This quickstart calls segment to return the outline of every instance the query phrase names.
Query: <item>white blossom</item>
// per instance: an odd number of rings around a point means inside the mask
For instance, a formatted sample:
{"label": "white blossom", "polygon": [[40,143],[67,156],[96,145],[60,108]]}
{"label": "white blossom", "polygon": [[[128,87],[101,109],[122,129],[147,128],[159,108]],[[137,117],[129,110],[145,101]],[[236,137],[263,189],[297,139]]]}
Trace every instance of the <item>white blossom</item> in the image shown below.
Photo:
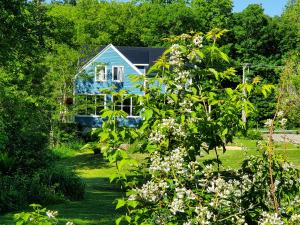
{"label": "white blossom", "polygon": [[74,223],[72,222],[67,222],[66,225],[74,225]]}
{"label": "white blossom", "polygon": [[203,37],[199,35],[196,35],[193,40],[194,45],[200,48],[204,46],[202,44],[203,42]]}
{"label": "white blossom", "polygon": [[273,120],[271,119],[267,119],[267,120],[264,125],[266,126],[264,127],[271,127],[273,124]]}
{"label": "white blossom", "polygon": [[283,118],[278,122],[282,125],[280,126],[285,126],[287,122],[287,119],[285,118]]}
{"label": "white blossom", "polygon": [[277,117],[282,117],[284,115],[284,111],[280,111],[277,113]]}
{"label": "white blossom", "polygon": [[281,219],[279,215],[276,213],[272,213],[264,212],[262,213],[262,217],[259,221],[258,224],[261,225],[284,225],[284,223]]}
{"label": "white blossom", "polygon": [[58,214],[58,212],[57,211],[53,211],[49,210],[46,212],[46,216],[47,215],[49,219],[54,219]]}

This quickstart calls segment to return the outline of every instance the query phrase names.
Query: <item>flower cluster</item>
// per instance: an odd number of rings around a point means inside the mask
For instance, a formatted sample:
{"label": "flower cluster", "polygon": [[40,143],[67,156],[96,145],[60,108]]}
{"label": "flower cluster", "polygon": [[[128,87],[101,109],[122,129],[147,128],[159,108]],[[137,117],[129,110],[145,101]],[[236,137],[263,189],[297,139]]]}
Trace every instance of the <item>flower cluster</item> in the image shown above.
{"label": "flower cluster", "polygon": [[167,119],[162,119],[162,123],[158,126],[156,130],[153,130],[150,134],[149,140],[151,143],[158,144],[162,142],[167,137],[171,135],[171,136],[175,137],[180,138],[185,136],[185,132],[181,124],[177,123],[174,118],[165,118]]}
{"label": "flower cluster", "polygon": [[135,189],[136,194],[130,196],[130,200],[141,199],[149,202],[154,203],[161,199],[164,195],[166,192],[166,190],[168,187],[167,183],[163,181],[156,182],[152,181],[149,181],[140,188]]}
{"label": "flower cluster", "polygon": [[284,225],[284,223],[281,218],[277,213],[272,213],[262,212],[262,217],[259,221],[258,224],[261,225]]}
{"label": "flower cluster", "polygon": [[171,49],[169,61],[170,65],[178,67],[180,67],[184,65],[182,57],[182,53],[179,45],[177,44],[175,44],[171,46]]}
{"label": "flower cluster", "polygon": [[199,48],[202,48],[203,46],[203,36],[197,35],[196,35],[193,40],[194,45]]}
{"label": "flower cluster", "polygon": [[181,148],[177,148],[172,151],[171,150],[170,155],[168,155],[163,157],[162,158],[158,152],[154,153],[151,159],[151,164],[149,168],[150,173],[154,176],[158,173],[161,173],[167,175],[170,173],[182,174],[182,175],[186,174],[187,170],[185,164],[184,156],[185,157],[186,157],[186,153],[185,149]]}

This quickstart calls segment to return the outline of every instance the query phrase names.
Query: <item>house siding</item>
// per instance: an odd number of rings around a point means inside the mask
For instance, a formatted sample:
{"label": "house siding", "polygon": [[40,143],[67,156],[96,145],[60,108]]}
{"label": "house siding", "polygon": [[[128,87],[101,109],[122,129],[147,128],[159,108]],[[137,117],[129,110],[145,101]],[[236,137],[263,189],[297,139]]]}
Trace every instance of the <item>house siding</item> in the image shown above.
{"label": "house siding", "polygon": [[[116,87],[115,90],[117,92],[123,89],[127,90],[129,94],[134,94],[141,95],[144,93],[140,89],[136,87],[137,84],[132,82],[129,77],[130,74],[137,74],[136,70],[133,69],[131,65],[130,65],[110,46],[105,52],[98,57],[84,69],[85,72],[89,79],[81,79],[80,77],[76,80],[75,87],[75,94],[94,94],[101,93],[100,89],[110,88],[114,86]],[[95,67],[97,63],[104,63],[107,67],[107,81],[101,82],[95,81]],[[124,66],[124,77],[123,82],[116,82],[112,81],[112,66]]]}
{"label": "house siding", "polygon": [[[109,89],[114,87],[113,91],[118,92],[122,90],[126,90],[130,94],[142,95],[143,93],[140,88],[136,87],[137,83],[132,82],[128,75],[134,74],[137,75],[137,71],[123,58],[119,54],[113,47],[108,47],[104,52],[97,57],[93,59],[93,61],[87,64],[83,71],[85,75],[81,77],[82,72],[78,75],[75,84],[75,103],[76,101],[76,94],[100,94],[102,89]],[[83,126],[90,127],[99,127],[103,124],[103,120],[100,116],[79,115],[75,116],[75,121]],[[95,68],[98,63],[102,63],[106,65],[107,69],[107,80],[99,82],[95,80]],[[124,66],[124,73],[123,82],[118,82],[112,81],[112,66]],[[119,121],[119,124],[123,126],[133,127],[140,123],[141,118],[128,117]],[[110,102],[111,96],[107,96]],[[143,83],[139,84],[142,85]]]}

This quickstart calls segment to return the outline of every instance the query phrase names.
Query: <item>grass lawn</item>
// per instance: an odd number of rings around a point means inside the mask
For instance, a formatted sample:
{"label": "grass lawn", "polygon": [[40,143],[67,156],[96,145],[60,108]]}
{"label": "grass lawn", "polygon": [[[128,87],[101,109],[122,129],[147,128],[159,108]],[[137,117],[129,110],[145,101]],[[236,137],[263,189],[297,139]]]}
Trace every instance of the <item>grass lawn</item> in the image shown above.
{"label": "grass lawn", "polygon": [[[84,200],[80,201],[68,202],[62,204],[47,206],[48,209],[57,210],[59,213],[59,224],[64,224],[68,221],[72,221],[77,225],[88,225],[101,224],[110,225],[115,224],[114,221],[117,216],[115,210],[115,206],[113,203],[115,199],[121,196],[119,189],[110,183],[108,178],[110,174],[115,172],[114,168],[112,167],[98,155],[94,155],[93,152],[76,153],[71,156],[70,152],[67,153],[64,159],[60,160],[58,163],[75,169],[86,183],[86,192]],[[13,224],[13,214],[7,214],[0,217],[0,225],[5,224],[6,225]]]}
{"label": "grass lawn", "polygon": [[[67,149],[62,149],[63,152],[59,153],[64,157],[58,163],[76,170],[77,172],[87,184],[85,199],[81,201],[73,202],[67,202],[63,204],[48,206],[46,207],[50,209],[59,211],[60,224],[64,224],[68,221],[72,221],[77,225],[92,225],[97,224],[110,225],[115,224],[114,221],[117,216],[113,202],[116,198],[121,196],[119,189],[110,183],[108,177],[115,172],[115,168],[112,167],[99,156],[89,152],[79,153],[73,150]],[[256,150],[256,141],[239,139],[237,139],[230,145],[240,147],[244,150],[227,150],[223,155],[222,151],[219,151],[220,158],[224,167],[238,168],[239,166],[246,155],[255,154],[259,154]],[[286,154],[288,159],[296,165],[300,170],[300,150],[299,145],[293,144],[288,144]],[[5,225],[14,224],[12,218],[12,214],[7,214],[0,217],[0,225],[5,224]],[[276,144],[276,152],[281,153],[285,152],[283,144]],[[202,159],[210,159],[215,157],[214,151],[208,155],[204,155]],[[135,158],[143,158],[140,154]]]}
{"label": "grass lawn", "polygon": [[[259,154],[256,147],[256,140],[255,140],[236,139],[233,143],[229,144],[232,146],[236,146],[241,148],[243,150],[228,150],[224,153],[220,150],[218,151],[219,157],[222,162],[222,165],[227,168],[229,167],[232,168],[238,168],[241,164],[245,156]],[[299,144],[287,144],[287,151],[285,151],[285,147],[284,144],[280,143],[275,143],[275,153],[282,154],[286,154],[288,160],[294,164],[299,170],[300,168],[300,151]],[[203,160],[215,158],[215,153],[216,152],[212,151],[208,155],[204,155]]]}

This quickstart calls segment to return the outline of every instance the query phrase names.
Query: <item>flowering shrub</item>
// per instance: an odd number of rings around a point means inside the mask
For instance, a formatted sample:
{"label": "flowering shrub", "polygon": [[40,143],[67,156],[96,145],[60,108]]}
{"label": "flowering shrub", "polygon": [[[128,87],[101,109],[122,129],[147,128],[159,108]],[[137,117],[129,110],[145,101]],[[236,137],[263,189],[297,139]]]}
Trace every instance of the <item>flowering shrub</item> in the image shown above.
{"label": "flowering shrub", "polygon": [[[124,127],[116,126],[116,118],[112,124],[109,117],[104,126],[103,131],[100,135],[101,142],[106,144],[106,153],[111,162],[116,163],[119,173],[115,178],[122,183],[123,191],[127,190],[127,197],[118,200],[117,208],[126,207],[127,213],[116,220],[117,225],[124,221],[130,224],[181,224],[185,225],[216,224],[299,224],[299,197],[300,179],[298,170],[294,169],[284,158],[277,156],[270,149],[270,142],[260,142],[260,155],[246,158],[239,170],[221,170],[217,148],[226,151],[225,144],[232,141],[235,134],[245,128],[245,124],[241,120],[242,110],[249,114],[253,108],[244,93],[249,95],[254,88],[259,89],[265,94],[273,87],[269,85],[259,87],[259,78],[255,78],[251,84],[236,84],[238,79],[233,68],[228,68],[229,59],[216,44],[225,31],[214,30],[205,35],[199,33],[193,34],[185,34],[169,39],[173,44],[147,73],[157,75],[153,78],[139,76],[135,79],[146,79],[144,88],[145,94],[139,98],[144,120],[142,125],[136,129],[129,129]],[[127,153],[119,147],[128,139],[140,141],[139,149],[149,154],[148,160],[143,168],[138,168],[136,172],[142,179],[128,179],[122,171],[124,165],[134,164]],[[205,161],[201,159],[203,152],[215,151],[216,160]],[[122,114],[110,112],[107,117]],[[274,119],[266,122],[272,127]],[[281,118],[281,123],[286,122]]]}
{"label": "flowering shrub", "polygon": [[[56,211],[47,210],[46,208],[42,208],[41,205],[35,204],[31,204],[30,206],[32,207],[34,211],[32,212],[23,212],[16,214],[15,213],[15,217],[16,225],[54,225],[58,224],[58,222],[57,218],[58,212]],[[74,223],[72,222],[67,222],[66,225],[74,225]]]}

